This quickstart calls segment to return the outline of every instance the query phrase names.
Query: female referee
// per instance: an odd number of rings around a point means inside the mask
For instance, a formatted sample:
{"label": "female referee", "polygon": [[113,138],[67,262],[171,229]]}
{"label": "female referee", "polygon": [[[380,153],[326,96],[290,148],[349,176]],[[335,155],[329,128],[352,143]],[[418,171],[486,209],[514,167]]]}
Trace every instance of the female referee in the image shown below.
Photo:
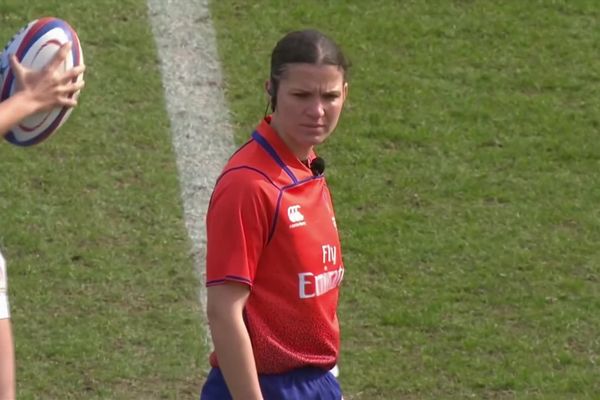
{"label": "female referee", "polygon": [[[83,81],[75,83],[71,81],[83,72],[85,67],[82,65],[67,71],[58,70],[60,66],[70,51],[71,43],[66,43],[59,50],[51,62],[44,69],[37,71],[33,71],[22,66],[13,55],[10,59],[11,67],[17,81],[18,92],[6,100],[0,103],[0,135],[4,135],[10,128],[18,123],[23,119],[37,112],[59,106],[67,106],[72,107],[77,104],[76,99],[68,97],[84,86]],[[14,399],[16,395],[15,386],[15,377],[14,354],[7,290],[7,275],[5,261],[0,251],[0,400],[7,400]]]}
{"label": "female referee", "polygon": [[277,43],[272,53],[270,77],[265,85],[273,112],[259,124],[248,142],[234,153],[215,184],[207,215],[207,258],[206,262],[207,314],[215,350],[210,356],[211,370],[202,389],[201,399],[280,400],[341,400],[342,393],[332,369],[336,369],[340,344],[337,314],[338,293],[344,274],[340,245],[330,194],[323,173],[325,162],[314,154],[314,147],[324,142],[335,129],[348,93],[347,73],[349,64],[337,44],[316,29],[290,32]]}

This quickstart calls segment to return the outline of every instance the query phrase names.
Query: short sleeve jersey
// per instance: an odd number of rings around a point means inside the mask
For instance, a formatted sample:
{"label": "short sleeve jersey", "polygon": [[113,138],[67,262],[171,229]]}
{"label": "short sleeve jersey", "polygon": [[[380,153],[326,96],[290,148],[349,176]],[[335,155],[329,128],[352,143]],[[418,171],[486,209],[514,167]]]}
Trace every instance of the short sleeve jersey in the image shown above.
{"label": "short sleeve jersey", "polygon": [[[207,286],[236,282],[249,285],[251,289],[244,311],[244,317],[251,341],[258,372],[263,374],[284,372],[308,366],[330,369],[336,364],[339,352],[339,327],[337,313],[338,293],[344,274],[340,243],[329,190],[323,175],[314,176],[311,170],[294,155],[271,127],[268,116],[252,134],[252,138],[232,156],[216,183],[207,214]],[[210,355],[211,366],[218,366],[216,353]],[[315,153],[310,153],[309,162],[315,158]]]}
{"label": "short sleeve jersey", "polygon": [[6,319],[10,318],[9,306],[7,290],[7,277],[6,264],[4,258],[0,252],[0,319]]}

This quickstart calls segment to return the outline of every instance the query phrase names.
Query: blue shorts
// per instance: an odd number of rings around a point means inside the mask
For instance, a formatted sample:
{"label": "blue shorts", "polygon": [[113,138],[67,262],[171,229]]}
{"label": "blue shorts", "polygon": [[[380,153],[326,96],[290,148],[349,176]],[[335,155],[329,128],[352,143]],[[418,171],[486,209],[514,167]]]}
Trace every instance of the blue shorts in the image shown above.
{"label": "blue shorts", "polygon": [[[259,374],[259,382],[264,400],[342,400],[342,394],[340,386],[338,382],[331,372],[316,368],[303,368],[280,374]],[[232,399],[220,369],[212,368],[202,389],[200,400],[232,400]]]}

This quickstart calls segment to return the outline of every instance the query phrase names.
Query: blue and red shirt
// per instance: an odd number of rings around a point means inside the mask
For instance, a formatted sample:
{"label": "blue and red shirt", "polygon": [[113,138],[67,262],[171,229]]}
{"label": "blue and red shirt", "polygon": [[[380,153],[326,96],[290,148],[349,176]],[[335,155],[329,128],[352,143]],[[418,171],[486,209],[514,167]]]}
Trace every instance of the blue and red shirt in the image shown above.
{"label": "blue and red shirt", "polygon": [[[207,248],[206,285],[210,286],[233,282],[248,284],[252,288],[243,312],[250,337],[258,372],[262,374],[280,373],[308,366],[331,369],[338,359],[340,338],[337,311],[339,289],[344,273],[340,243],[330,193],[323,175],[314,176],[312,171],[293,154],[269,124],[270,118],[265,118],[252,135],[251,139],[232,156],[216,183],[207,214]],[[213,368],[219,365],[214,352],[209,358]],[[315,154],[311,152],[308,163],[315,159]]]}

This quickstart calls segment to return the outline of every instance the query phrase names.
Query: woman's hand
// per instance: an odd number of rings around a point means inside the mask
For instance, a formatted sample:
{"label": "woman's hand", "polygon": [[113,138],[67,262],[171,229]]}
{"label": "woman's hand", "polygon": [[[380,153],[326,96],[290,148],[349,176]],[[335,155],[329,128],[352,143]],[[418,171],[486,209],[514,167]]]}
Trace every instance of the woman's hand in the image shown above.
{"label": "woman's hand", "polygon": [[84,80],[77,81],[78,76],[83,73],[85,69],[85,65],[80,65],[66,71],[61,70],[60,68],[72,47],[72,42],[67,42],[61,46],[58,52],[48,64],[40,70],[36,71],[27,68],[20,64],[14,54],[10,57],[11,67],[16,79],[16,88],[19,94],[28,105],[32,114],[40,111],[44,111],[61,106],[73,107],[77,105],[77,97],[73,95],[84,87]]}

